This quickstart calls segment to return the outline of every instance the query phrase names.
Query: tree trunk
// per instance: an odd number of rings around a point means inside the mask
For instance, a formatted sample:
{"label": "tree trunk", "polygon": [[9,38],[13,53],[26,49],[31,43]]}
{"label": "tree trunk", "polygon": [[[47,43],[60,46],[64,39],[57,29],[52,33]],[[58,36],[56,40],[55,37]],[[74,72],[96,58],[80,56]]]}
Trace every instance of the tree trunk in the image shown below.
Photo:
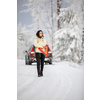
{"label": "tree trunk", "polygon": [[53,38],[54,28],[53,30],[54,25],[53,16],[53,4],[52,0],[51,1],[51,13],[52,25],[52,32],[51,30],[52,34],[52,51],[53,49],[53,40],[54,42]]}
{"label": "tree trunk", "polygon": [[[57,0],[57,15],[59,15],[60,11],[60,9],[59,0]],[[60,23],[59,18],[57,22],[58,27],[58,31],[60,28]]]}

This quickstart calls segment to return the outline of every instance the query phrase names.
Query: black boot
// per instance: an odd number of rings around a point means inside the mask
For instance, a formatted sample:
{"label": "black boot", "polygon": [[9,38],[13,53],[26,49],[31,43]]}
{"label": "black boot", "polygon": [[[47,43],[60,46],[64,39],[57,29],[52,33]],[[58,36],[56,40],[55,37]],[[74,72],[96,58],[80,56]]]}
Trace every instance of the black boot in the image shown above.
{"label": "black boot", "polygon": [[43,71],[41,71],[41,76],[43,76]]}
{"label": "black boot", "polygon": [[42,76],[41,75],[40,71],[38,71],[38,77]]}

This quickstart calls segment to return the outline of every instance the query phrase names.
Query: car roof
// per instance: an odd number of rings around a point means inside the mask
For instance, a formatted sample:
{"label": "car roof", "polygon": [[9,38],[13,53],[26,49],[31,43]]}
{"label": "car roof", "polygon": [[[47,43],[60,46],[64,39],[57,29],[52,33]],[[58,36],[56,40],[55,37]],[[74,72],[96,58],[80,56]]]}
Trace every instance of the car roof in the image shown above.
{"label": "car roof", "polygon": [[[34,44],[31,46],[36,46]],[[46,45],[48,45],[47,43]]]}

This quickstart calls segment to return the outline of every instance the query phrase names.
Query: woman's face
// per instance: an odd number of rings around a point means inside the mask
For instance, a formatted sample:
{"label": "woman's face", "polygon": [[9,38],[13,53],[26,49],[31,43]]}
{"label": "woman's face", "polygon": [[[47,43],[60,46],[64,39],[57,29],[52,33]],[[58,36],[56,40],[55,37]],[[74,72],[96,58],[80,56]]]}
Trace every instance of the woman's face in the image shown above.
{"label": "woman's face", "polygon": [[40,31],[39,34],[40,37],[44,34]]}

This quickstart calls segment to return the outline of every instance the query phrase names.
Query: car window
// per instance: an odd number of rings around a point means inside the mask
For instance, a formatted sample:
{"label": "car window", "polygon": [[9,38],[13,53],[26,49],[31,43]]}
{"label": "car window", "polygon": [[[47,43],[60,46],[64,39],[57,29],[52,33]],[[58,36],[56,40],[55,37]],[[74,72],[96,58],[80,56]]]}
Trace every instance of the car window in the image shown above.
{"label": "car window", "polygon": [[31,51],[33,46],[31,46],[28,51],[30,52]]}
{"label": "car window", "polygon": [[27,51],[30,51],[30,47],[29,50]]}
{"label": "car window", "polygon": [[33,51],[35,52],[35,46],[32,47],[34,47]]}

